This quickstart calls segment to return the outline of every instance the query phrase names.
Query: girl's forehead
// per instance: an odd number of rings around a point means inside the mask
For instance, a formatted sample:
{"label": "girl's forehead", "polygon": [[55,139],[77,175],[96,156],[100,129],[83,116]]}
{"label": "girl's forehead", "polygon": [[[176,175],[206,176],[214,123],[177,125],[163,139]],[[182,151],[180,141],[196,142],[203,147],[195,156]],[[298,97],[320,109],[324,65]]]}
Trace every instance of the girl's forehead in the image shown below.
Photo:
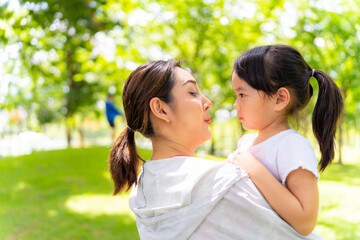
{"label": "girl's forehead", "polygon": [[231,81],[231,85],[236,91],[238,87],[239,88],[240,88],[244,90],[249,87],[248,83],[246,81],[239,77],[238,76],[236,73],[233,73]]}

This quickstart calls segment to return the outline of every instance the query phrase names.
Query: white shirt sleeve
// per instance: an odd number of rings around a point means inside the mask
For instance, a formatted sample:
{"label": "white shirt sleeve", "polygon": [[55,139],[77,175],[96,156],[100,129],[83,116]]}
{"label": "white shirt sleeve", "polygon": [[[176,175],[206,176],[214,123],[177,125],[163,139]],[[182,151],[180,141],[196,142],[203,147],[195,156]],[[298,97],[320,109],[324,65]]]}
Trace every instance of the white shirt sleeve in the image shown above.
{"label": "white shirt sleeve", "polygon": [[299,134],[291,134],[287,136],[279,143],[277,155],[277,162],[278,172],[281,178],[282,184],[285,184],[288,174],[296,169],[301,168],[307,170],[311,172],[319,179],[319,174],[317,170],[318,165],[315,153],[309,141],[304,137]]}
{"label": "white shirt sleeve", "polygon": [[301,239],[312,240],[324,239],[314,233],[304,236],[296,232],[292,227],[279,217],[277,213],[272,209],[255,186],[248,177],[244,177],[237,182],[225,195],[189,239],[191,240],[215,240],[219,239],[228,240],[238,239],[243,240],[259,240],[278,239],[297,240]]}

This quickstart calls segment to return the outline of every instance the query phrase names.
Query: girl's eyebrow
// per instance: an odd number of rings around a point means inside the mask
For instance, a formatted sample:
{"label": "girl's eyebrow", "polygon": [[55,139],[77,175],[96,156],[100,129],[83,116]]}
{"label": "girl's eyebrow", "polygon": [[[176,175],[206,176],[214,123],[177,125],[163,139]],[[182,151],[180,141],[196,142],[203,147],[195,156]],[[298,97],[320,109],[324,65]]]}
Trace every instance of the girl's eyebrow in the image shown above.
{"label": "girl's eyebrow", "polygon": [[239,87],[234,90],[236,91],[244,91],[248,90],[244,87],[240,86]]}

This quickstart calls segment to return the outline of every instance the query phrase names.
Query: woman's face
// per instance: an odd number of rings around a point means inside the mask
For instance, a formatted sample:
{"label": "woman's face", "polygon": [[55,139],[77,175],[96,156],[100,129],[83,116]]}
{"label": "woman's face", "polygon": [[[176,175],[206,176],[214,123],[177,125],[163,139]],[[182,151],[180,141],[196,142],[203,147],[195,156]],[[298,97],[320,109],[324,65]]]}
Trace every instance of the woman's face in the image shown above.
{"label": "woman's face", "polygon": [[171,106],[171,110],[170,117],[172,126],[174,130],[183,143],[187,145],[196,147],[212,137],[209,128],[211,118],[208,112],[209,108],[212,106],[212,102],[201,93],[199,89],[196,81],[190,73],[181,68],[177,67],[175,71],[175,84],[171,92],[173,99]]}

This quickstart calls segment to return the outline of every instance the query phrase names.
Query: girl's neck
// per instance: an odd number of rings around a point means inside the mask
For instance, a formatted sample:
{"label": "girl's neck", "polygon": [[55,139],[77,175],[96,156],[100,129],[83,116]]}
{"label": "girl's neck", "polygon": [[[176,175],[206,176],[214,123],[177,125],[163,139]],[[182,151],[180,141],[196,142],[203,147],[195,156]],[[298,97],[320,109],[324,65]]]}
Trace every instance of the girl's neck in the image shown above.
{"label": "girl's neck", "polygon": [[188,156],[193,156],[194,154],[195,148],[193,148],[187,147],[176,142],[168,140],[169,139],[152,139],[153,153],[151,159],[152,160],[157,160],[161,159],[170,158],[174,156],[183,156],[181,155]]}
{"label": "girl's neck", "polygon": [[286,130],[290,129],[290,126],[287,120],[283,122],[276,124],[274,124],[266,128],[262,129],[258,131],[258,135],[255,140],[254,139],[253,145],[256,145],[279,133]]}

